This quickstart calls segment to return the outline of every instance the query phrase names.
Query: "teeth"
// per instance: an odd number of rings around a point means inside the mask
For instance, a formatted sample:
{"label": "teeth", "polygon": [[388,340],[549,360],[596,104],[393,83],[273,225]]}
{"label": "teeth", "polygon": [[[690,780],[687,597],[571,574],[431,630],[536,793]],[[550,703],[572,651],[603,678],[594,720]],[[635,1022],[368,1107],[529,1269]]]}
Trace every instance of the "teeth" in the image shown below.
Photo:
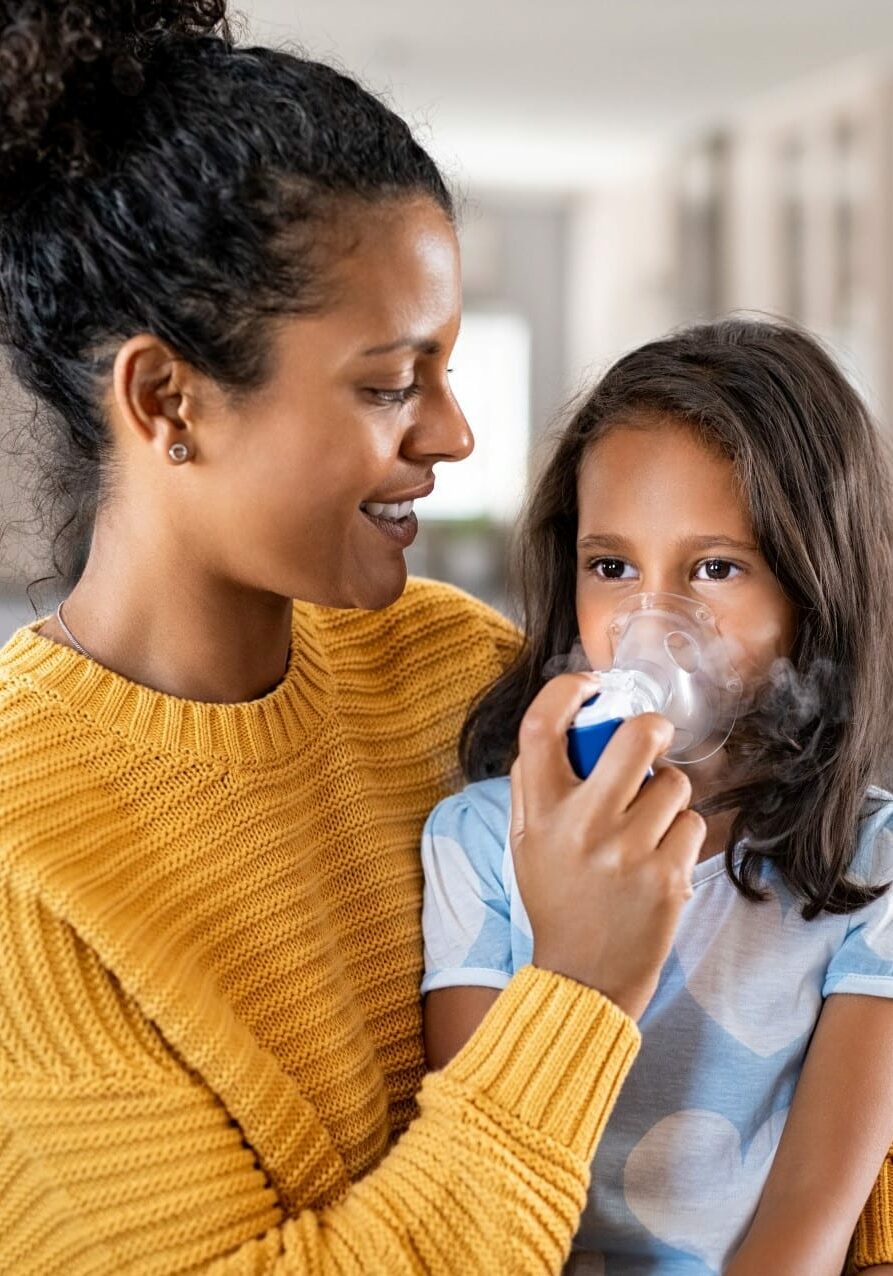
{"label": "teeth", "polygon": [[413,510],[414,501],[387,504],[374,502],[363,502],[361,508],[374,517],[381,517],[395,521],[407,517]]}

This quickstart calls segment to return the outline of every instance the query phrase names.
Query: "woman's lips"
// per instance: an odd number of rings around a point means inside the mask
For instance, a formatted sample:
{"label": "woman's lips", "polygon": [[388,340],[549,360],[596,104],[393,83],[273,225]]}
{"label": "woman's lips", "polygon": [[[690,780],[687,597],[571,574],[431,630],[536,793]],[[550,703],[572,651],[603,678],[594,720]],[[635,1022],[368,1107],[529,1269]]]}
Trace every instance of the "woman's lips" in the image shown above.
{"label": "woman's lips", "polygon": [[418,521],[416,515],[412,512],[400,519],[387,518],[369,513],[366,509],[361,507],[361,515],[392,543],[396,544],[405,549],[409,547],[415,539],[418,531]]}

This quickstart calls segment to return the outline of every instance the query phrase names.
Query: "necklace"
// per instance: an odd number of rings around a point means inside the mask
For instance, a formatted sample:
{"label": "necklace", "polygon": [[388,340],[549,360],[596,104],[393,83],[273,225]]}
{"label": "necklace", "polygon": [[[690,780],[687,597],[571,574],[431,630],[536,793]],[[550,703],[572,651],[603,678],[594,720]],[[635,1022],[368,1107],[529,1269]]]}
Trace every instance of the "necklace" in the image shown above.
{"label": "necklace", "polygon": [[64,619],[62,612],[63,603],[60,601],[55,613],[55,616],[64,634],[73,647],[82,655],[95,662],[95,658],[78,641],[69,628]]}
{"label": "necklace", "polygon": [[[95,663],[98,663],[93,655],[79,642],[65,622],[62,611],[63,604],[60,600],[55,613],[55,616],[64,634],[76,651]],[[291,654],[291,647],[290,644],[286,656],[285,667],[283,672],[283,676],[287,675],[288,671]]]}

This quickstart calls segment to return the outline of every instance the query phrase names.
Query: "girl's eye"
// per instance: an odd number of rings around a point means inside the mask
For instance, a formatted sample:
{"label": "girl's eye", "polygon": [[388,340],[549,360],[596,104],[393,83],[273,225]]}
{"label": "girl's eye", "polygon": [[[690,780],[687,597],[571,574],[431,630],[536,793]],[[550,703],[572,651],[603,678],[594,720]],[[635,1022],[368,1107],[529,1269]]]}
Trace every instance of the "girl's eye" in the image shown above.
{"label": "girl's eye", "polygon": [[718,559],[710,559],[703,562],[696,567],[695,579],[715,582],[726,581],[740,574],[741,568],[728,560]]}
{"label": "girl's eye", "polygon": [[378,389],[370,387],[368,391],[377,402],[384,404],[395,404],[402,405],[419,394],[422,388],[418,382],[414,382],[407,386],[391,390]]}
{"label": "girl's eye", "polygon": [[606,580],[619,580],[635,578],[635,570],[632,565],[625,560],[617,558],[598,558],[590,561],[588,565],[589,570],[594,572],[599,577]]}

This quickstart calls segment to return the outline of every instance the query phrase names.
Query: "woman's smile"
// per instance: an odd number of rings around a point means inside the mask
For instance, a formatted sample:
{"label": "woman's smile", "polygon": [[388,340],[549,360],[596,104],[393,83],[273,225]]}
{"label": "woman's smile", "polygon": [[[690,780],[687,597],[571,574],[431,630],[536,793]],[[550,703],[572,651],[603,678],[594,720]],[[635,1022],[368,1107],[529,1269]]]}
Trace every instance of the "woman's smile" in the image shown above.
{"label": "woman's smile", "polygon": [[360,511],[368,523],[402,549],[409,547],[415,539],[418,531],[418,521],[413,509],[413,501],[396,504],[387,504],[365,503],[360,506]]}
{"label": "woman's smile", "polygon": [[381,499],[367,499],[360,503],[360,511],[367,522],[401,549],[406,549],[414,542],[418,532],[418,519],[414,509],[415,502],[429,496],[434,488],[433,480],[413,490],[387,494]]}

